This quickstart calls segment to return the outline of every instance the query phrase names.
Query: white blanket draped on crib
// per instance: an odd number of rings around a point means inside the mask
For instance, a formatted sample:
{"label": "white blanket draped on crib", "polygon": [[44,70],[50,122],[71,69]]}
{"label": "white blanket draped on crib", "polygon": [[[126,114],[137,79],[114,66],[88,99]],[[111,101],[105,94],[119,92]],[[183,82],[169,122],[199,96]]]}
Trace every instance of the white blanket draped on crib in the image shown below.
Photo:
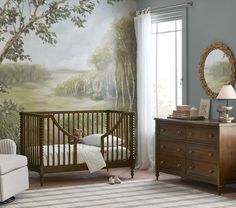
{"label": "white blanket draped on crib", "polygon": [[88,168],[91,173],[100,170],[106,166],[106,164],[102,155],[100,151],[100,148],[94,147],[96,146],[83,145],[83,148],[80,149],[82,149],[81,154]]}

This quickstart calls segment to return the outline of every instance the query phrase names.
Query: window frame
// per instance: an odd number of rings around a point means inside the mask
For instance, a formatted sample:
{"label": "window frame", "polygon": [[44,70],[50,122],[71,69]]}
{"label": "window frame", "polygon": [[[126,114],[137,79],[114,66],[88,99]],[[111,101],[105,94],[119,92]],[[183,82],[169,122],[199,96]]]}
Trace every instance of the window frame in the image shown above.
{"label": "window frame", "polygon": [[[169,21],[173,21],[179,19],[183,20],[182,21],[182,104],[186,104],[188,100],[187,93],[188,93],[187,88],[187,43],[187,8],[181,8],[179,9],[173,9],[165,11],[159,12],[152,12],[151,16],[152,18],[152,24],[155,23],[157,23]],[[156,97],[156,102],[158,101],[158,97]],[[177,77],[176,80],[174,81],[177,81]]]}

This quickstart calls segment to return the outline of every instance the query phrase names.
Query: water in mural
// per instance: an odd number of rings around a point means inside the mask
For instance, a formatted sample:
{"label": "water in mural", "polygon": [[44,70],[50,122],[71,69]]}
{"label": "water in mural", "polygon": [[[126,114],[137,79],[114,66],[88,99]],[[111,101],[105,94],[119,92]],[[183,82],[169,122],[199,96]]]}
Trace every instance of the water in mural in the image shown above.
{"label": "water in mural", "polygon": [[94,11],[88,18],[84,28],[76,28],[71,22],[63,22],[54,26],[57,36],[58,43],[53,47],[43,43],[39,38],[32,34],[29,34],[23,39],[25,52],[31,56],[32,62],[14,62],[4,61],[0,66],[0,79],[7,87],[9,93],[0,93],[0,107],[1,115],[5,118],[0,120],[0,138],[10,137],[11,138],[19,138],[18,113],[6,114],[5,107],[11,105],[13,109],[28,111],[67,110],[92,109],[113,109],[135,111],[135,68],[136,44],[134,31],[133,18],[130,14],[135,8],[134,1],[123,1],[112,6],[102,2],[96,7]]}

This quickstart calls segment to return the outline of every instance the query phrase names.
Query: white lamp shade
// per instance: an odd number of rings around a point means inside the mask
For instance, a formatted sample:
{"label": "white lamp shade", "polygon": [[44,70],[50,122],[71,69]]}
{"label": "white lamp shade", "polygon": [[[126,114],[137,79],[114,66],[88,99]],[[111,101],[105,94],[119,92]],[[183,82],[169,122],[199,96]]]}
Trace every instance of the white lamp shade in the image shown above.
{"label": "white lamp shade", "polygon": [[236,93],[232,85],[224,85],[221,89],[217,97],[217,99],[236,99]]}

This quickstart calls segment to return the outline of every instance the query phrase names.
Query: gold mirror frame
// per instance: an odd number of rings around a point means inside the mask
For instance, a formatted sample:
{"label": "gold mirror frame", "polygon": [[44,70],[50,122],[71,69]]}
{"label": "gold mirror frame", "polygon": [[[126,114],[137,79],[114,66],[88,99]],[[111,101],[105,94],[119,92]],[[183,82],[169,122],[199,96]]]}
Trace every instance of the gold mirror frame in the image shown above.
{"label": "gold mirror frame", "polygon": [[233,54],[229,47],[224,44],[225,43],[219,42],[215,42],[211,44],[204,50],[204,51],[200,58],[199,66],[199,70],[200,80],[202,87],[207,95],[212,99],[217,97],[218,93],[215,92],[210,89],[206,82],[204,74],[204,68],[207,57],[213,50],[218,49],[224,52],[227,57],[228,58],[232,74],[231,72],[230,82],[224,84],[230,85],[234,85],[235,79],[235,62]]}

